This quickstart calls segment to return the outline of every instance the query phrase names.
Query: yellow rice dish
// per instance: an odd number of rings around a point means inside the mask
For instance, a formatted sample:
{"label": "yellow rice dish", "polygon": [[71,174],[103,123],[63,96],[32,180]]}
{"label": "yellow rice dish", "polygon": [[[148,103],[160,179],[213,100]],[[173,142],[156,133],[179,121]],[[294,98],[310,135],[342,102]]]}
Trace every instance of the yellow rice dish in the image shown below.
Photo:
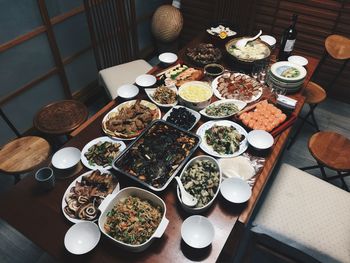
{"label": "yellow rice dish", "polygon": [[211,98],[212,94],[211,88],[206,86],[194,85],[189,85],[179,90],[179,95],[184,99],[190,102],[194,102],[196,103],[205,101]]}

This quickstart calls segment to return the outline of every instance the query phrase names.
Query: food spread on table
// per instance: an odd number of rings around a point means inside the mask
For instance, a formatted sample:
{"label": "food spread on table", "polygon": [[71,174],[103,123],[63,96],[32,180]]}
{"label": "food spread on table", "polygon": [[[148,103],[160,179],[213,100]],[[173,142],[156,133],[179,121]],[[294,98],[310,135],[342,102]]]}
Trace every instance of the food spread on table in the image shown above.
{"label": "food spread on table", "polygon": [[187,51],[186,55],[194,62],[201,65],[205,65],[210,63],[214,63],[218,61],[222,58],[222,54],[219,48],[214,47],[214,45],[210,43],[200,43],[199,45],[193,48],[188,48]]}
{"label": "food spread on table", "polygon": [[114,166],[120,171],[134,179],[144,183],[153,190],[161,189],[165,185],[175,176],[175,172],[183,165],[199,144],[199,138],[191,133],[185,132],[162,121],[158,121],[153,125],[140,137],[115,161]]}
{"label": "food spread on table", "polygon": [[114,137],[114,136],[124,138],[133,138],[140,134],[141,132],[151,121],[160,117],[160,112],[157,106],[151,103],[146,101],[136,100],[137,101],[126,102],[126,104],[118,106],[116,111],[113,111],[107,114],[106,118],[103,122],[103,128],[106,133],[111,136]]}
{"label": "food spread on table", "polygon": [[207,144],[212,147],[214,151],[220,154],[232,154],[239,150],[240,144],[245,138],[244,134],[239,133],[235,127],[231,126],[226,126],[214,125],[205,131],[205,139]]}
{"label": "food spread on table", "polygon": [[243,124],[252,129],[259,130],[264,130],[268,132],[272,131],[275,128],[281,124],[286,120],[287,116],[278,108],[272,104],[266,101],[262,101],[256,105],[254,110],[242,113],[239,117]]}
{"label": "food spread on table", "polygon": [[91,221],[97,219],[99,213],[98,211],[98,207],[102,201],[107,195],[112,193],[117,185],[117,181],[113,175],[109,173],[102,173],[98,170],[93,171],[87,175],[81,177],[81,181],[76,181],[73,187],[70,188],[69,192],[65,195],[64,199],[66,203],[64,210],[65,214],[74,219],[87,220]]}
{"label": "food spread on table", "polygon": [[261,96],[263,87],[259,82],[247,75],[240,73],[226,73],[216,78],[213,82],[214,94],[221,99],[234,99],[241,100],[246,102],[250,102],[256,100]]}
{"label": "food spread on table", "polygon": [[119,200],[107,214],[107,218],[105,223],[104,228],[108,235],[109,235],[117,240],[127,244],[138,245],[145,243],[153,234],[162,220],[163,212],[161,207],[153,205],[150,201],[141,199],[135,196],[128,196],[123,200]]}
{"label": "food spread on table", "polygon": [[220,182],[220,174],[218,169],[216,165],[212,161],[206,160],[198,160],[191,164],[185,171],[181,177],[182,182],[186,191],[196,197],[198,201],[195,207],[200,208],[208,204],[212,200],[219,189],[218,189]]}
{"label": "food spread on table", "polygon": [[104,141],[103,142],[99,142],[88,148],[87,152],[84,153],[84,155],[88,161],[89,165],[93,166],[97,165],[98,166],[107,167],[105,166],[110,166],[112,162],[115,158],[120,152],[120,149],[121,143],[117,142],[113,143],[114,142]]}

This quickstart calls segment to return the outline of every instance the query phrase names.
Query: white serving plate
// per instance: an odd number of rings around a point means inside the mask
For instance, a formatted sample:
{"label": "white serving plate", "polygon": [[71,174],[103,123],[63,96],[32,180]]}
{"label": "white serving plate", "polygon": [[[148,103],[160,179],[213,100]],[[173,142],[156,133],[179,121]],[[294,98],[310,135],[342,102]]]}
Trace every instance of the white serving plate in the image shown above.
{"label": "white serving plate", "polygon": [[180,196],[180,190],[178,184],[177,187],[177,196],[180,203],[184,210],[190,213],[197,214],[195,213],[200,213],[206,211],[213,203],[217,196],[218,195],[222,179],[222,175],[221,168],[219,164],[216,159],[210,156],[205,155],[201,155],[193,158],[188,162],[182,171],[181,176],[180,174],[180,179],[183,177],[184,173],[187,169],[188,167],[192,165],[192,163],[203,160],[207,160],[215,164],[216,167],[219,172],[219,183],[218,188],[214,196],[209,203],[208,203],[204,206],[199,208],[186,206],[182,201],[182,200]]}
{"label": "white serving plate", "polygon": [[233,177],[229,178],[225,178],[221,185],[220,191],[223,197],[228,201],[234,203],[241,204],[239,203],[244,203],[249,200],[252,194],[251,188],[250,187],[248,183],[242,179],[237,177]]}
{"label": "white serving plate", "polygon": [[[67,188],[62,198],[61,207],[63,213],[66,218],[73,223],[86,222],[87,220],[78,219],[72,218],[67,215],[64,210],[64,208],[67,204],[65,200],[65,196],[70,192],[71,188],[75,186],[76,182],[81,182],[83,176],[85,176],[90,174],[94,171],[89,171],[83,174],[78,177],[73,181],[71,183]],[[120,186],[119,181],[118,183],[112,193],[112,194],[116,194],[120,189]],[[105,172],[109,172],[107,171],[101,171],[101,173]],[[94,221],[93,222],[97,221],[97,217]],[[88,222],[92,222],[93,221],[88,221]]]}
{"label": "white serving plate", "polygon": [[[214,94],[218,99],[222,100],[227,99],[221,95],[218,89],[218,79],[223,75],[220,75],[213,80],[211,86],[212,84],[212,89]],[[251,98],[250,100],[243,100],[244,102],[249,103],[258,100],[261,96],[263,92],[262,87],[259,88],[259,93]],[[236,75],[244,75],[241,73],[233,73]]]}
{"label": "white serving plate", "polygon": [[[143,251],[149,247],[155,238],[161,238],[169,222],[169,220],[165,217],[166,213],[166,206],[163,200],[156,195],[146,190],[140,188],[134,187],[129,187],[123,189],[114,195],[110,195],[105,198],[99,207],[101,214],[98,220],[98,224],[101,231],[105,236],[113,242],[120,247],[133,252],[139,252]],[[163,215],[162,219],[157,228],[151,237],[147,241],[142,244],[138,245],[131,245],[117,240],[107,234],[104,228],[104,224],[107,218],[107,213],[112,210],[112,209],[119,200],[122,200],[129,196],[136,196],[144,200],[149,200],[153,205],[157,205],[161,207],[163,211]]]}
{"label": "white serving plate", "polygon": [[[177,105],[173,107],[167,112],[166,112],[162,118],[162,119],[166,121],[166,120],[170,115],[174,108],[176,109],[180,108],[184,108],[190,112],[195,116],[196,120],[194,123],[188,130],[190,130],[197,124],[201,117],[201,115],[196,111],[191,109],[184,106],[181,106]],[[175,125],[174,123],[173,125]]]}
{"label": "white serving plate", "polygon": [[[133,136],[129,138],[126,138],[122,136],[113,135],[113,136],[109,134],[104,124],[108,119],[108,115],[113,112],[119,113],[118,112],[124,107],[128,107],[134,104],[135,104],[136,100],[130,100],[132,101],[127,101],[120,104],[108,112],[104,117],[102,121],[102,128],[105,133],[111,137],[115,139],[124,140],[132,140],[136,138],[142,131],[140,131]],[[151,110],[155,110],[158,112],[157,113],[153,120],[160,119],[161,117],[161,112],[159,108],[154,104],[150,102],[145,100],[141,100],[141,104],[146,106],[150,108]]]}
{"label": "white serving plate", "polygon": [[205,111],[208,107],[213,105],[216,106],[225,103],[233,103],[238,107],[238,111],[241,111],[247,104],[248,103],[239,100],[231,99],[225,99],[217,101],[216,101],[212,103],[208,106],[200,111],[199,112],[204,116],[211,119],[221,119],[230,117],[236,114],[238,112],[224,116],[214,116],[208,115]]}
{"label": "white serving plate", "polygon": [[[209,121],[203,124],[198,128],[197,133],[201,138],[202,140],[200,146],[201,149],[210,155],[217,157],[221,157],[225,158],[238,156],[239,155],[246,151],[248,147],[247,134],[246,130],[243,127],[236,123],[231,121],[225,120],[220,120],[218,121]],[[215,125],[215,124],[221,126],[232,126],[237,129],[237,131],[245,136],[244,140],[240,143],[240,145],[239,150],[235,152],[232,154],[220,154],[213,150],[213,148],[206,143],[205,136],[205,131]]]}
{"label": "white serving plate", "polygon": [[100,142],[106,142],[117,143],[121,144],[119,148],[119,152],[118,156],[126,147],[126,146],[124,142],[119,140],[115,140],[109,137],[105,136],[103,137],[101,137],[93,139],[93,140],[86,144],[82,150],[81,155],[81,160],[83,164],[83,165],[92,170],[97,170],[95,169],[104,170],[108,170],[112,168],[112,166],[110,165],[103,167],[104,166],[94,165],[90,165],[89,162],[85,156],[85,153],[89,151],[87,150],[94,145]]}
{"label": "white serving plate", "polygon": [[[297,82],[302,80],[306,77],[307,73],[306,69],[303,67],[299,65],[286,61],[280,61],[278,62],[277,62],[272,65],[270,70],[274,78],[276,78],[285,82]],[[285,77],[280,74],[282,74],[284,70],[288,69],[289,68],[294,68],[299,71],[299,75],[295,77]]]}
{"label": "white serving plate", "polygon": [[78,255],[84,254],[92,250],[98,243],[100,239],[101,233],[97,225],[91,222],[82,222],[76,224],[69,228],[65,235],[64,242],[65,247],[69,252],[73,254]]}
{"label": "white serving plate", "polygon": [[205,248],[209,246],[212,242],[214,240],[215,232],[214,228],[211,222],[206,217],[198,215],[188,217],[182,224],[181,229],[181,236],[185,243],[191,247],[198,249]]}
{"label": "white serving plate", "polygon": [[[161,107],[172,107],[176,105],[177,105],[178,101],[176,98],[176,101],[174,103],[170,104],[162,104],[156,101],[153,97],[153,95],[157,88],[147,88],[146,87],[145,92],[151,101],[157,105]],[[175,92],[177,97],[178,92],[176,86],[167,86],[167,88],[168,88]]]}

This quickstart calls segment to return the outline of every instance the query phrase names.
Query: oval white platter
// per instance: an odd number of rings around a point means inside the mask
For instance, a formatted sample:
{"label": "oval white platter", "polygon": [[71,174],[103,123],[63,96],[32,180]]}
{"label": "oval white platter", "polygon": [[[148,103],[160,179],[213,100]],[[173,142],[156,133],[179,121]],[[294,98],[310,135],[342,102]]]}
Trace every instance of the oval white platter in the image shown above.
{"label": "oval white platter", "polygon": [[[156,101],[153,97],[153,95],[157,88],[144,88],[145,92],[150,100],[157,105],[161,107],[172,107],[178,104],[178,100],[176,99],[177,100],[173,103],[171,104],[162,104]],[[174,86],[168,86],[166,87],[172,90],[176,93],[176,97],[178,93],[178,92],[176,87]]]}
{"label": "oval white platter", "polygon": [[230,117],[236,114],[237,112],[224,116],[216,116],[208,115],[205,111],[208,107],[213,106],[217,106],[221,104],[228,103],[234,103],[238,108],[238,112],[242,110],[247,104],[248,103],[239,100],[231,99],[222,99],[224,100],[219,100],[212,103],[208,106],[200,111],[199,112],[204,116],[211,119],[221,119],[225,118]]}
{"label": "oval white platter", "polygon": [[[238,156],[239,155],[246,151],[248,147],[247,134],[246,130],[243,127],[236,123],[231,121],[225,120],[220,120],[218,121],[209,121],[203,124],[198,128],[197,133],[201,138],[202,140],[200,146],[201,149],[212,156],[225,158]],[[225,126],[233,126],[237,131],[245,136],[244,140],[240,143],[240,145],[239,150],[231,154],[219,154],[218,152],[214,151],[212,147],[207,144],[205,137],[205,131],[209,129],[214,125]]]}
{"label": "oval white platter", "polygon": [[[64,209],[67,204],[65,200],[65,196],[70,192],[71,188],[75,186],[76,182],[81,182],[83,176],[89,175],[89,174],[93,172],[94,171],[89,171],[83,174],[78,177],[73,181],[71,183],[67,188],[62,198],[61,208],[64,215],[70,222],[75,223],[84,222],[89,220],[76,219],[69,216],[65,213]],[[116,194],[120,189],[120,186],[119,182],[118,182],[115,188],[112,193],[112,194]],[[90,222],[94,222],[98,220],[98,216],[95,220],[94,220]],[[109,172],[101,170],[101,173],[105,172]]]}
{"label": "oval white platter", "polygon": [[100,142],[105,142],[118,143],[120,144],[118,156],[126,147],[125,143],[122,141],[113,139],[107,136],[102,136],[104,137],[95,138],[85,145],[81,152],[81,160],[83,164],[83,165],[92,170],[97,170],[95,169],[104,170],[108,170],[112,168],[112,166],[110,165],[103,167],[104,166],[95,165],[91,165],[85,156],[85,153],[89,151],[87,150],[94,145],[99,143]]}

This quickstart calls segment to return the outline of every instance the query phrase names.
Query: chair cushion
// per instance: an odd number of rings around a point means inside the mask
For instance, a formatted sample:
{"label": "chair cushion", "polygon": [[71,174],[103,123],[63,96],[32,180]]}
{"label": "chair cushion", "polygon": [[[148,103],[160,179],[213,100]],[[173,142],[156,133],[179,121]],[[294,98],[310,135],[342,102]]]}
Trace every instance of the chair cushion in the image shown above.
{"label": "chair cushion", "polygon": [[100,84],[104,86],[109,96],[113,99],[117,97],[117,91],[118,87],[124,84],[134,84],[136,77],[140,75],[148,72],[152,67],[151,65],[144,60],[140,59],[141,60],[136,60],[126,63],[115,66],[101,70],[99,73]]}
{"label": "chair cushion", "polygon": [[294,167],[283,163],[257,215],[252,224],[252,231],[267,235],[281,242],[298,249],[322,262],[350,262],[350,193],[332,185]]}

